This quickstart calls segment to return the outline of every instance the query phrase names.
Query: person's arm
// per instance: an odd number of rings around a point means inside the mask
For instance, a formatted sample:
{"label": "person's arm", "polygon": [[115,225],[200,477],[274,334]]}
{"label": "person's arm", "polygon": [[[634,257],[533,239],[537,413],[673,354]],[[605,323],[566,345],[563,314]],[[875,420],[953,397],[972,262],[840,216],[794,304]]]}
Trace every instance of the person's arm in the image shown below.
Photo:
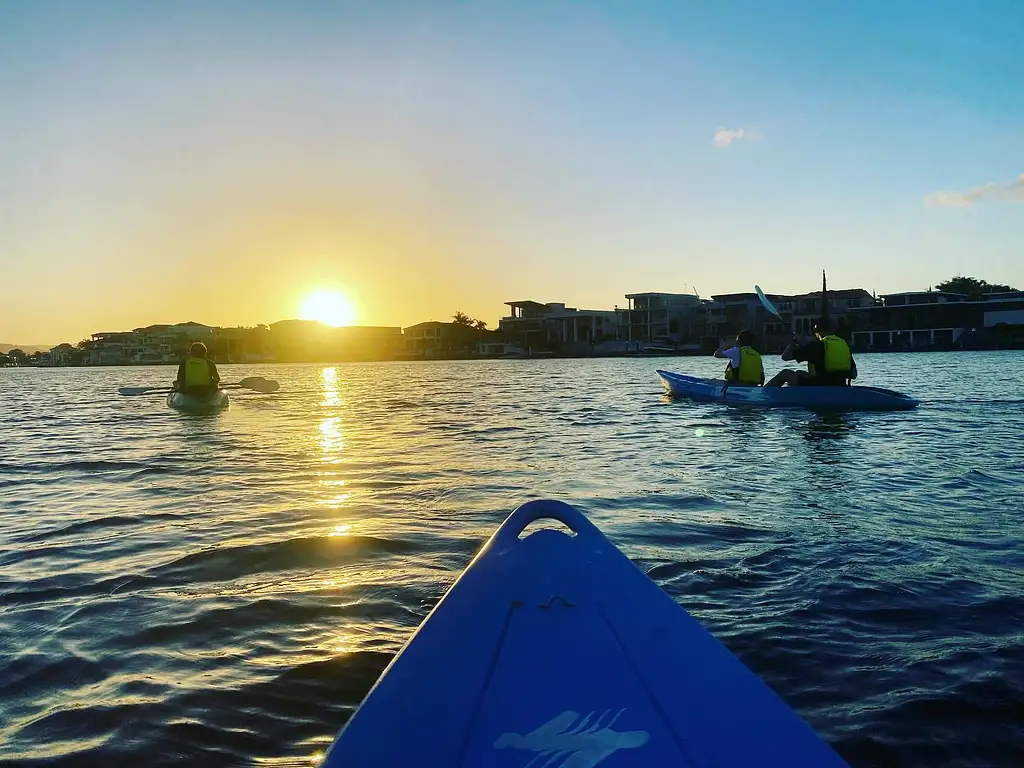
{"label": "person's arm", "polygon": [[735,339],[723,341],[715,352],[713,357],[722,358],[731,358],[726,352],[734,348],[735,346]]}
{"label": "person's arm", "polygon": [[851,360],[850,379],[855,380],[858,374],[855,360],[851,355]]}
{"label": "person's arm", "polygon": [[740,348],[736,346],[733,346],[727,349],[720,350],[720,353],[716,353],[716,357],[727,359],[730,361],[730,367],[737,369],[740,367],[741,359],[741,353]]}
{"label": "person's arm", "polygon": [[177,372],[176,379],[174,383],[174,388],[180,389],[184,386],[185,370],[185,364],[184,362],[179,365]]}
{"label": "person's arm", "polygon": [[210,371],[211,383],[215,386],[219,385],[221,378],[218,370],[215,363],[211,360],[208,360],[209,367]]}

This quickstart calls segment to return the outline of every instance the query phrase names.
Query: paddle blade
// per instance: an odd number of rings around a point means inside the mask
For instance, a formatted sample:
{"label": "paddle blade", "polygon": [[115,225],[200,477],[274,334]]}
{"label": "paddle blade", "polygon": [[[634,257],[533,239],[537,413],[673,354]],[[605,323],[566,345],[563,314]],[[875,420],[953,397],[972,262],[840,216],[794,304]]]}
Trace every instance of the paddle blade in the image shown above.
{"label": "paddle blade", "polygon": [[171,391],[170,388],[164,387],[121,387],[118,391],[121,396],[135,396],[158,392],[167,392]]}
{"label": "paddle blade", "polygon": [[782,318],[779,312],[771,301],[767,297],[759,286],[755,285],[755,291],[762,304],[769,313],[777,317],[781,320]]}
{"label": "paddle blade", "polygon": [[274,380],[269,380],[262,377],[250,377],[240,381],[238,384],[239,387],[253,390],[262,393],[272,393],[278,391],[280,387],[278,382]]}

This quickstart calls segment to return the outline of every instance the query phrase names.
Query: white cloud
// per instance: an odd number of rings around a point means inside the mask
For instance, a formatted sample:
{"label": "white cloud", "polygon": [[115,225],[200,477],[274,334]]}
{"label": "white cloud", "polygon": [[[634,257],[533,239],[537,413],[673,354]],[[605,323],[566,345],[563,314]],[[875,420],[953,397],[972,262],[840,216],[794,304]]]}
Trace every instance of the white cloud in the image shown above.
{"label": "white cloud", "polygon": [[966,207],[986,199],[999,199],[1024,202],[1024,174],[1020,174],[1016,180],[1008,184],[990,183],[962,192],[937,191],[928,194],[925,198],[926,205],[948,207]]}
{"label": "white cloud", "polygon": [[723,148],[727,148],[735,140],[743,139],[746,135],[746,131],[742,128],[733,129],[721,128],[714,133],[713,142],[716,147]]}

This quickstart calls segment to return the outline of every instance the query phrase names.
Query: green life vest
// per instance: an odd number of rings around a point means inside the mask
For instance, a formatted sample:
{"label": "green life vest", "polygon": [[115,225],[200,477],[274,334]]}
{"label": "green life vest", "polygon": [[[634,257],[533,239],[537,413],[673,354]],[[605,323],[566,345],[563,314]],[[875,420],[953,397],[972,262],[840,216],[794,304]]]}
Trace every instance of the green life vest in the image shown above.
{"label": "green life vest", "polygon": [[[848,344],[840,337],[831,334],[820,338],[824,351],[823,360],[825,369],[820,373],[831,374],[850,374],[852,367],[852,355]],[[809,362],[808,371],[812,376],[819,373],[814,364]]]}
{"label": "green life vest", "polygon": [[734,368],[730,362],[725,371],[725,380],[731,383],[750,385],[761,385],[764,381],[764,371],[761,356],[753,347],[743,345],[740,349],[740,365],[738,370]]}
{"label": "green life vest", "polygon": [[198,358],[190,357],[185,361],[184,376],[184,387],[199,387],[210,386],[213,384],[209,364],[206,358]]}

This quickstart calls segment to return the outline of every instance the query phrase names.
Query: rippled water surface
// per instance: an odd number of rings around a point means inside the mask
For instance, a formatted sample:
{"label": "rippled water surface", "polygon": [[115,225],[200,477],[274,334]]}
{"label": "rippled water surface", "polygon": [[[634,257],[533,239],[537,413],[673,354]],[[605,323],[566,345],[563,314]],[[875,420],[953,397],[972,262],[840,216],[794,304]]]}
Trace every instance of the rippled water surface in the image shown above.
{"label": "rippled water surface", "polygon": [[160,396],[119,398],[116,387],[164,384],[171,368],[0,370],[0,761],[6,765],[312,765],[408,636],[510,510],[529,498],[555,497],[579,506],[638,564],[768,683],[854,765],[1024,766],[1024,353],[860,356],[861,381],[899,389],[924,400],[916,412],[829,416],[673,402],[664,398],[654,367],[711,376],[719,361],[689,358],[409,363],[322,366],[223,366],[225,380],[258,373],[281,381],[278,394],[233,393],[230,411],[209,417],[170,411]]}

